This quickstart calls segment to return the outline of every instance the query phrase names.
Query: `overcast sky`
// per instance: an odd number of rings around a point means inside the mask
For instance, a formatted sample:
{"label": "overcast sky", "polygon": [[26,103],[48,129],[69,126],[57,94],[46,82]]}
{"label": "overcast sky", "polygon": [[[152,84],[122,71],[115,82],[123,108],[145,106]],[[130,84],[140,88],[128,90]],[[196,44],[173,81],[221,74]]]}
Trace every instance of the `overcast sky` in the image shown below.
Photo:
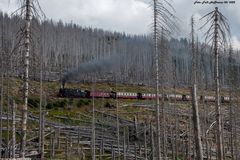
{"label": "overcast sky", "polygon": [[[39,2],[48,19],[52,19],[56,21],[60,20],[60,19],[64,22],[71,22],[76,23],[82,26],[90,26],[100,28],[107,30],[130,33],[131,34],[147,34],[151,33],[150,27],[151,23],[152,12],[149,6],[149,0],[39,0]],[[176,10],[176,15],[180,20],[181,28],[180,32],[178,36],[187,37],[190,30],[190,17],[194,14],[196,18],[196,22],[198,22],[199,18],[203,15],[214,9],[215,5],[194,5],[194,0],[172,0],[172,4]],[[239,30],[240,26],[240,3],[238,1],[234,4],[223,5],[219,5],[220,11],[229,19],[229,23],[232,31],[232,37],[235,48],[240,48],[240,34]],[[11,13],[19,7],[19,0],[0,0],[0,10],[3,10],[5,12]]]}

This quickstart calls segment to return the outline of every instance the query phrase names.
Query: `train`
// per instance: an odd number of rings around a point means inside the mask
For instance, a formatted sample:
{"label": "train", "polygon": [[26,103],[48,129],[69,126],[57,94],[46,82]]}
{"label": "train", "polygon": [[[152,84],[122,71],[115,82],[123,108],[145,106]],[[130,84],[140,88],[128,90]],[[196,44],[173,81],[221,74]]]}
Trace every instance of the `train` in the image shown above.
{"label": "train", "polygon": [[[100,91],[93,91],[77,89],[65,88],[60,88],[59,91],[58,95],[59,97],[72,98],[93,98],[93,97],[97,98],[101,98],[124,99],[132,99],[149,100],[156,99],[156,94],[152,93],[144,93],[124,92],[118,92],[110,91],[112,92]],[[170,101],[168,100],[175,101],[191,101],[192,99],[193,98],[189,95],[182,94],[159,94],[159,96],[158,96],[160,100],[164,99],[166,101]],[[198,100],[200,101],[209,102],[215,102],[215,96],[204,96],[200,95],[202,96],[198,96]],[[228,103],[230,102],[230,98],[225,96],[221,96],[220,99],[221,103]]]}

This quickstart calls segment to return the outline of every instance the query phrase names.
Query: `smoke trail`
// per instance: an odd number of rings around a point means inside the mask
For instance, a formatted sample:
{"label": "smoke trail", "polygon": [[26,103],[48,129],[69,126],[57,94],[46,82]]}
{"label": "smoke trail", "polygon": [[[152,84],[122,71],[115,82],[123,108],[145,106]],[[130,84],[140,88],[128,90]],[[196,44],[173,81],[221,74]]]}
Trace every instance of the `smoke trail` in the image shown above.
{"label": "smoke trail", "polygon": [[103,59],[99,60],[95,60],[85,63],[81,64],[78,68],[73,69],[68,72],[63,76],[62,83],[64,84],[70,80],[75,78],[76,77],[80,76],[78,75],[93,73],[97,73],[109,71],[113,71],[119,66],[120,62],[120,57],[116,55]]}

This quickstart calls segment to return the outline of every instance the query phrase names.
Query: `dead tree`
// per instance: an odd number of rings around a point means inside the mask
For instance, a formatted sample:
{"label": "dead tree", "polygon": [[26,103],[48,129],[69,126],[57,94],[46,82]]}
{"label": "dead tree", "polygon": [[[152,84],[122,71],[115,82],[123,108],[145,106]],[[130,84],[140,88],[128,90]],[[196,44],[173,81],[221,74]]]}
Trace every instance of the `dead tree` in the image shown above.
{"label": "dead tree", "polygon": [[[116,97],[116,112],[117,118],[116,116],[117,123],[116,121],[117,125],[116,123],[117,127],[117,140],[118,154],[118,160],[120,160],[120,133],[119,118],[119,106],[117,96]],[[115,74],[115,89],[117,93],[117,77]]]}
{"label": "dead tree", "polygon": [[[160,123],[160,110],[159,91],[159,53],[161,52],[161,48],[159,48],[159,40],[161,40],[161,30],[163,29],[167,31],[172,31],[176,30],[176,26],[173,19],[177,18],[171,13],[171,10],[175,11],[174,10],[171,4],[165,0],[160,2],[159,0],[152,0],[153,4],[152,3],[153,11],[153,37],[154,47],[153,52],[154,50],[155,61],[156,85],[156,122],[157,128],[156,126],[157,132],[157,145],[156,150],[157,156],[157,160],[160,160],[161,158],[161,142]],[[166,6],[170,7],[170,9],[169,10]]]}
{"label": "dead tree", "polygon": [[[96,152],[95,145],[95,135],[96,137],[95,133],[96,135],[95,130],[95,98],[93,95],[92,99],[93,103],[92,101],[92,135],[91,150],[92,160],[95,160],[96,159],[96,155],[95,150]],[[95,89],[95,82],[96,84],[95,79],[93,83],[94,87],[93,85],[92,90],[94,93]]]}
{"label": "dead tree", "polygon": [[21,157],[25,158],[26,143],[27,127],[27,123],[28,105],[28,100],[29,76],[29,63],[30,45],[30,34],[31,16],[31,4],[30,0],[26,0],[25,7],[26,7],[25,20],[25,41],[25,47],[24,64],[25,68],[24,81],[24,104],[22,110],[22,132],[21,153]]}
{"label": "dead tree", "polygon": [[2,153],[3,147],[2,149],[3,143],[2,144],[3,137],[2,131],[3,125],[3,119],[2,121],[3,115],[3,96],[4,88],[3,90],[4,86],[3,82],[4,80],[4,73],[3,58],[4,54],[3,49],[3,31],[4,33],[3,28],[2,26],[2,38],[1,36],[2,43],[1,41],[2,45],[1,58],[1,99],[0,106],[1,104],[0,109],[0,119],[1,117],[0,122],[0,158],[4,158],[2,157]]}
{"label": "dead tree", "polygon": [[143,159],[147,160],[148,159],[147,148],[147,128],[146,124],[147,124],[145,121],[144,126],[144,156],[145,158]]}
{"label": "dead tree", "polygon": [[3,115],[3,86],[4,88],[3,83],[4,79],[3,74],[3,59],[1,59],[1,100],[0,104],[1,102],[0,106],[1,104],[0,109],[0,119],[1,117],[0,122],[0,158],[2,158],[2,150],[3,148],[2,149],[3,143],[2,144],[3,137],[2,131],[3,125],[3,119],[2,121]]}
{"label": "dead tree", "polygon": [[24,87],[23,91],[24,95],[24,104],[22,108],[22,114],[21,127],[22,131],[21,136],[21,148],[20,155],[23,159],[25,156],[26,144],[27,126],[28,106],[28,99],[29,79],[29,66],[30,52],[32,36],[31,27],[32,21],[32,17],[39,18],[42,16],[45,16],[41,9],[39,5],[38,0],[23,0],[21,4],[23,5],[18,10],[13,13],[14,14],[20,11],[19,16],[23,17],[24,21],[24,25],[23,28],[21,28],[19,33],[22,35],[17,35],[17,37],[20,37],[19,41],[15,47],[13,48],[18,48],[23,49],[20,47],[23,47],[24,53]]}
{"label": "dead tree", "polygon": [[230,30],[226,17],[222,15],[222,14],[218,9],[216,6],[215,10],[209,13],[202,18],[202,19],[206,19],[206,20],[205,24],[200,28],[202,28],[209,24],[211,26],[210,27],[205,34],[205,40],[207,44],[211,43],[212,48],[214,55],[215,64],[214,65],[214,71],[215,91],[215,102],[216,122],[216,129],[217,137],[216,135],[217,145],[217,158],[218,160],[222,160],[224,159],[223,154],[223,143],[222,122],[221,106],[220,101],[220,87],[219,66],[219,58],[221,51],[227,44],[229,40],[230,34]]}
{"label": "dead tree", "polygon": [[192,118],[193,122],[194,134],[195,146],[197,157],[198,160],[203,160],[203,155],[201,139],[201,134],[199,114],[198,104],[197,89],[197,61],[195,48],[194,25],[194,19],[192,16],[191,21],[191,25],[192,29],[191,33],[192,37],[192,79],[192,112],[193,116]]}
{"label": "dead tree", "polygon": [[123,130],[123,156],[124,158],[122,159],[127,160],[126,147],[126,127],[124,127]]}
{"label": "dead tree", "polygon": [[9,63],[6,67],[7,67],[7,141],[6,154],[5,158],[10,158],[10,145],[9,147],[10,143],[9,145],[10,140],[9,142],[10,136],[9,132],[10,130],[10,116],[9,118],[10,114],[10,87],[9,89],[10,85],[10,76],[9,78],[10,74],[9,76],[10,72],[9,74],[10,70],[9,72],[10,68],[9,65],[10,65],[10,58],[8,55],[8,63]]}
{"label": "dead tree", "polygon": [[[43,76],[43,60],[41,55],[41,57],[40,76],[40,96],[39,113],[39,152],[41,159],[44,159],[44,120],[43,116],[44,118],[43,102],[43,84],[42,80]],[[45,98],[45,102],[46,104],[46,100]],[[45,104],[44,105],[45,107]]]}
{"label": "dead tree", "polygon": [[[178,114],[177,107],[176,105],[172,106],[175,108],[173,108],[174,112],[174,129],[175,127],[174,132],[175,136],[174,140],[175,140],[174,146],[175,144],[174,150],[175,148],[175,159],[177,159],[178,155],[178,149],[179,151],[178,147],[180,146],[178,146],[179,132],[178,134],[179,130],[179,118]],[[177,103],[176,98],[176,93],[177,77],[177,69],[176,60],[173,60],[173,85],[175,98],[174,96],[174,101],[175,105]]]}
{"label": "dead tree", "polygon": [[154,141],[155,143],[154,138],[154,133],[152,123],[150,123],[150,130],[151,144],[151,149],[152,155],[151,159],[154,160],[155,158],[155,146]]}
{"label": "dead tree", "polygon": [[[234,123],[235,116],[236,116],[233,109],[234,102],[233,104],[233,99],[235,99],[233,95],[234,86],[236,83],[236,77],[234,71],[234,64],[233,53],[233,49],[231,45],[230,46],[229,53],[229,57],[228,62],[229,60],[228,72],[229,90],[230,103],[229,110],[230,126],[230,146],[231,156],[233,160],[235,159],[234,154],[235,156],[235,151],[234,146],[234,142],[236,139],[234,140],[234,128],[236,124],[235,124]],[[236,120],[235,122],[236,123]]]}
{"label": "dead tree", "polygon": [[12,150],[11,154],[12,154],[11,158],[15,159],[15,153],[16,139],[16,127],[15,129],[16,122],[16,118],[15,120],[16,114],[16,108],[15,101],[13,100],[11,100],[12,112]]}

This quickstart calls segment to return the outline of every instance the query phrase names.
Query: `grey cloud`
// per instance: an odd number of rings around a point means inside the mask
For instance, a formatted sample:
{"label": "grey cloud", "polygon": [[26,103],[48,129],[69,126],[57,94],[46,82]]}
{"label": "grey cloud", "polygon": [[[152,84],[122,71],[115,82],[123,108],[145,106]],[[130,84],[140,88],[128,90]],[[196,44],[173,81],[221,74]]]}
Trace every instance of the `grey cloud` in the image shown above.
{"label": "grey cloud", "polygon": [[[124,32],[132,34],[149,34],[151,22],[152,12],[149,6],[151,0],[83,0],[39,0],[40,3],[47,17],[55,20],[56,21],[61,20],[65,22],[73,22],[83,26],[90,26],[100,28],[107,30],[115,31]],[[181,31],[180,32],[182,37],[187,37],[190,31],[190,18],[193,14],[199,17],[214,9],[215,5],[194,5],[194,0],[173,0],[172,3],[176,10],[176,14],[181,21],[179,22]],[[229,20],[232,31],[233,36],[239,41],[240,37],[240,32],[238,31],[240,26],[240,3],[236,3],[235,5],[219,5],[220,10],[224,13]],[[0,0],[0,9],[6,12],[10,13],[14,11],[19,4],[19,0]]]}

